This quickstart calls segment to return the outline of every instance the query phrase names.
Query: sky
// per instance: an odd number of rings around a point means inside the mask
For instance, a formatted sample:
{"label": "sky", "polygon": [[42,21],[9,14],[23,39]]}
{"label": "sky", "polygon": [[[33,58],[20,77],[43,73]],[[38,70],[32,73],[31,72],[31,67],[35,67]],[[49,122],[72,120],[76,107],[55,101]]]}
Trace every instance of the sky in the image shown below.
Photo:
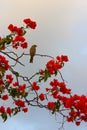
{"label": "sky", "polygon": [[[63,76],[66,81],[68,81],[68,86],[72,89],[72,93],[83,94],[87,95],[87,0],[0,0],[0,35],[3,36],[8,33],[7,28],[7,26],[11,23],[18,25],[18,26],[22,24],[22,20],[29,17],[37,22],[37,29],[33,31],[30,31],[29,35],[27,35],[27,39],[29,40],[29,44],[31,47],[32,43],[38,44],[37,45],[37,53],[46,54],[50,55],[55,57],[55,56],[63,54],[69,56],[69,62],[67,63],[62,71]],[[19,113],[16,117],[9,118],[4,124],[0,118],[0,128],[3,130],[20,130],[18,129],[25,130],[47,130],[48,128],[51,130],[58,130],[59,125],[53,116],[47,111],[40,109],[35,108],[31,108],[28,113],[29,114],[23,114]],[[82,130],[86,130],[87,128],[87,124],[83,123],[78,127],[71,123],[65,123],[65,127],[64,125],[65,130],[77,130],[81,129]],[[40,64],[38,62],[37,68],[38,69]],[[33,66],[36,69],[35,63]]]}

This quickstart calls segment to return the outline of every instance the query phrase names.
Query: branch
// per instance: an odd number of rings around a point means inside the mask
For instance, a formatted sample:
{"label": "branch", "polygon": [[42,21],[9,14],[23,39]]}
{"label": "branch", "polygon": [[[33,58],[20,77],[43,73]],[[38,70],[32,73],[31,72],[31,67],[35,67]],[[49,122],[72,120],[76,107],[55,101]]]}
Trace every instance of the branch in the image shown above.
{"label": "branch", "polygon": [[63,82],[68,82],[66,81],[65,81],[60,71],[58,70],[59,73]]}
{"label": "branch", "polygon": [[46,57],[54,59],[55,58],[49,55],[38,54],[34,54],[37,56]]}
{"label": "branch", "polygon": [[[35,56],[46,57],[53,59],[55,58],[49,55],[37,54],[35,54]],[[31,55],[29,53],[25,53],[22,55]]]}
{"label": "branch", "polygon": [[[7,56],[11,59],[15,61],[16,62],[15,65],[18,63],[23,66],[25,65],[23,64],[19,61],[18,62],[18,58],[16,59],[12,57],[8,54],[6,52],[0,51],[2,53]],[[12,53],[11,51],[10,53]],[[13,53],[14,55],[14,52]],[[16,55],[16,54],[15,53],[15,55]],[[13,66],[14,66],[14,65],[13,64]]]}

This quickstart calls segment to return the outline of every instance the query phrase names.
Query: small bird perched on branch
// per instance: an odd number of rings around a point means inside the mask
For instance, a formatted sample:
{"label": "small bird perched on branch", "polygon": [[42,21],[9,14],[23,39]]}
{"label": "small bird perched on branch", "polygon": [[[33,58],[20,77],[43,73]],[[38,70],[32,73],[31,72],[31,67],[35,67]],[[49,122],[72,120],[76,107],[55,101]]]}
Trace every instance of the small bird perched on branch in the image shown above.
{"label": "small bird perched on branch", "polygon": [[30,63],[33,63],[33,59],[36,53],[36,49],[37,45],[32,45],[30,49]]}

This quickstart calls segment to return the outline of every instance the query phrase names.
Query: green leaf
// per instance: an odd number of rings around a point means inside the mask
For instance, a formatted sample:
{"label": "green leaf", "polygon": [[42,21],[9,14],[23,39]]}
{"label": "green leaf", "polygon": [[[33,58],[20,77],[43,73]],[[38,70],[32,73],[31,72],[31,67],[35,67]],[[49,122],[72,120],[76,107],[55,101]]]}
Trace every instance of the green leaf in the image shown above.
{"label": "green leaf", "polygon": [[26,33],[25,29],[24,31],[23,29],[23,35],[27,34]]}
{"label": "green leaf", "polygon": [[15,71],[13,71],[13,75],[14,74],[18,77],[19,77],[19,73]]}
{"label": "green leaf", "polygon": [[15,107],[13,110],[13,115],[16,115],[19,111],[20,113],[20,107]]}
{"label": "green leaf", "polygon": [[56,101],[58,102],[55,102],[56,109],[59,110],[60,106],[61,105],[59,100]]}
{"label": "green leaf", "polygon": [[10,84],[6,81],[5,86],[5,88],[8,88]]}
{"label": "green leaf", "polygon": [[12,39],[12,35],[7,35],[5,40],[6,42],[6,44],[10,44],[11,43],[13,38]]}
{"label": "green leaf", "polygon": [[6,113],[2,113],[1,116],[4,122],[7,120],[7,114]]}
{"label": "green leaf", "polygon": [[38,81],[40,82],[45,78],[43,76],[40,76]]}
{"label": "green leaf", "polygon": [[45,69],[44,80],[45,83],[50,76],[51,78],[51,76],[48,70]]}
{"label": "green leaf", "polygon": [[52,111],[52,114],[56,113],[55,112],[55,107]]}
{"label": "green leaf", "polygon": [[10,91],[10,95],[14,97],[19,95],[18,91],[14,88],[13,87]]}
{"label": "green leaf", "polygon": [[47,76],[44,76],[44,82],[46,82],[48,78]]}
{"label": "green leaf", "polygon": [[22,36],[23,35],[27,34],[26,33],[26,31],[24,27],[21,27],[21,28],[23,32]]}
{"label": "green leaf", "polygon": [[28,96],[28,92],[25,92],[23,95],[24,99],[25,98]]}
{"label": "green leaf", "polygon": [[61,65],[64,66],[64,62],[61,62]]}

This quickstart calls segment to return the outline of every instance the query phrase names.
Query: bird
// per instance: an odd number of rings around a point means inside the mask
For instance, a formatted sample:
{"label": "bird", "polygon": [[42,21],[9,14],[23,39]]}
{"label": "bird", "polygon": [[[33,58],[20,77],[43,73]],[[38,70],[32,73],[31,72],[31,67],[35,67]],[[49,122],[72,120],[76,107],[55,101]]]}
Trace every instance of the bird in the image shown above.
{"label": "bird", "polygon": [[33,45],[31,46],[29,52],[30,50],[30,63],[33,63],[33,59],[36,53],[36,49],[37,45]]}

